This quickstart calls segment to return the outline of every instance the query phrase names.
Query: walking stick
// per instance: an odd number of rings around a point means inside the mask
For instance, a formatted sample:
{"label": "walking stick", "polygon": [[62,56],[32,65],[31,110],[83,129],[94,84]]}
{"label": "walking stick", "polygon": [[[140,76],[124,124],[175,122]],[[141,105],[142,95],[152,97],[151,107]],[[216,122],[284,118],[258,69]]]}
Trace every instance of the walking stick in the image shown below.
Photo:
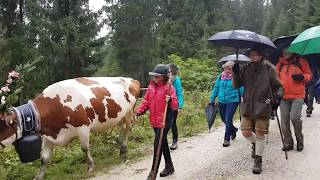
{"label": "walking stick", "polygon": [[[279,118],[277,112],[274,110],[273,109],[275,116],[276,114],[276,117],[279,129],[280,133],[283,146],[284,148],[284,141],[283,134],[280,124]],[[284,151],[285,153],[286,160],[288,160],[287,151]]]}
{"label": "walking stick", "polygon": [[[156,173],[158,168],[158,163],[161,157],[160,151],[161,151],[162,144],[163,132],[166,125],[166,120],[167,110],[169,102],[166,102],[164,113],[163,119],[162,122],[163,126],[160,130],[160,136],[159,138],[157,151],[156,156],[156,160],[154,165],[153,163],[153,170],[154,172],[152,174],[152,178],[150,179],[155,180],[157,175]],[[170,80],[169,78],[168,85],[168,90],[167,95],[170,95],[170,91],[171,85]]]}

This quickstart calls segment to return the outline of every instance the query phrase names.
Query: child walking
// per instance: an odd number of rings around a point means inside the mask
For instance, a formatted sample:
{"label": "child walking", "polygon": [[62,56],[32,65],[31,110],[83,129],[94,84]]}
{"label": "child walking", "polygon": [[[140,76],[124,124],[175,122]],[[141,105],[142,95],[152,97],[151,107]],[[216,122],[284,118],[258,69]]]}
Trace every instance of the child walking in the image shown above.
{"label": "child walking", "polygon": [[178,133],[177,122],[176,122],[178,114],[180,113],[183,108],[184,104],[183,94],[183,90],[181,80],[179,76],[178,77],[179,68],[176,64],[172,63],[170,63],[169,66],[169,70],[171,75],[170,78],[173,85],[175,89],[178,100],[178,110],[173,110],[172,114],[173,118],[172,128],[173,142],[171,146],[170,147],[171,150],[173,150],[177,149],[178,145]]}
{"label": "child walking", "polygon": [[[148,110],[150,110],[149,117],[151,126],[153,127],[155,135],[154,142],[154,154],[153,159],[152,168],[148,176],[147,180],[150,180],[157,175],[158,169],[161,159],[162,154],[164,155],[165,163],[165,169],[160,173],[160,177],[164,177],[173,174],[175,170],[174,169],[170,153],[167,137],[168,132],[171,127],[172,123],[172,111],[178,109],[178,102],[174,87],[172,85],[169,80],[169,69],[166,65],[160,64],[155,67],[154,72],[149,72],[149,75],[152,76],[152,80],[149,85],[146,93],[144,97],[144,100],[140,106],[137,110],[135,114],[138,117],[143,114]],[[157,163],[157,153],[161,131],[164,127],[163,132],[162,141],[160,144],[160,153],[158,153],[158,161]],[[167,120],[163,123],[164,115]],[[166,116],[164,113],[167,106],[167,111]],[[168,103],[168,106],[165,105]]]}

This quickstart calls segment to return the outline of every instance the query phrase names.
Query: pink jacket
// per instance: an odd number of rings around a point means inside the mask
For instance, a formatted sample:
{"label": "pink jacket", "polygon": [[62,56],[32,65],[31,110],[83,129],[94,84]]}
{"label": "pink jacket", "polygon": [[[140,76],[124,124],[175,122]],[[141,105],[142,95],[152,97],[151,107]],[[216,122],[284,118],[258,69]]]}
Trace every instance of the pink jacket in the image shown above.
{"label": "pink jacket", "polygon": [[137,110],[137,112],[143,114],[149,109],[150,109],[150,113],[149,117],[151,126],[157,128],[162,128],[163,126],[163,120],[165,108],[166,103],[165,96],[168,95],[171,97],[171,101],[169,105],[170,105],[171,109],[176,110],[178,109],[178,102],[174,87],[170,83],[170,89],[168,94],[168,91],[169,85],[164,83],[156,85],[154,82],[151,82],[144,97],[144,100],[140,106]]}

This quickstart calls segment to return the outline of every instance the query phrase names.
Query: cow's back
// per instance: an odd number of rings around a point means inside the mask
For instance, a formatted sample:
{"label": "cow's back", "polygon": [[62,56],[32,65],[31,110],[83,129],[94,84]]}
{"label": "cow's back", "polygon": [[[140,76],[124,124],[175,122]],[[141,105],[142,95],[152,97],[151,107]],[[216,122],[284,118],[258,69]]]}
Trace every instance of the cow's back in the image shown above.
{"label": "cow's back", "polygon": [[140,86],[139,82],[130,78],[114,77],[91,77],[89,78],[80,78],[61,81],[51,85],[44,90],[43,93],[36,98],[34,100],[39,112],[41,120],[41,130],[44,135],[50,136],[55,139],[61,130],[63,130],[85,126],[89,126],[92,130],[103,129],[106,127],[111,127],[119,123],[128,113],[132,113],[133,108],[140,91]]}

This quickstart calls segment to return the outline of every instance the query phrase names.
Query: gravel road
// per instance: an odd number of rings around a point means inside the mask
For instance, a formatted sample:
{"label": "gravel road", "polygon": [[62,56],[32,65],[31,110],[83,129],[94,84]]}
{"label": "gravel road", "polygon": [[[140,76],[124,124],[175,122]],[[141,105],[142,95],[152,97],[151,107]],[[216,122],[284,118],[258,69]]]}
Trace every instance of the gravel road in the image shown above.
{"label": "gravel road", "polygon": [[[231,146],[227,147],[222,147],[224,131],[224,127],[215,128],[211,133],[204,133],[198,136],[186,139],[182,139],[177,150],[172,152],[172,156],[176,172],[171,176],[164,178],[158,178],[156,179],[198,180],[235,179],[252,180],[250,179],[267,180],[320,180],[320,143],[318,133],[320,129],[320,105],[315,104],[315,110],[311,118],[305,117],[305,108],[303,111],[303,130],[305,141],[305,148],[303,152],[297,152],[295,146],[293,151],[288,152],[288,160],[285,159],[284,153],[281,149],[282,145],[276,119],[271,121],[270,128],[269,140],[266,146],[263,159],[263,172],[259,175],[252,174],[253,159],[251,157],[251,144],[238,133],[236,139],[231,142]],[[152,161],[152,156],[150,155],[137,162],[133,162],[114,167],[105,174],[99,174],[92,180],[141,180],[146,179],[150,169]],[[162,160],[160,167],[160,172],[163,168],[164,164]]]}

